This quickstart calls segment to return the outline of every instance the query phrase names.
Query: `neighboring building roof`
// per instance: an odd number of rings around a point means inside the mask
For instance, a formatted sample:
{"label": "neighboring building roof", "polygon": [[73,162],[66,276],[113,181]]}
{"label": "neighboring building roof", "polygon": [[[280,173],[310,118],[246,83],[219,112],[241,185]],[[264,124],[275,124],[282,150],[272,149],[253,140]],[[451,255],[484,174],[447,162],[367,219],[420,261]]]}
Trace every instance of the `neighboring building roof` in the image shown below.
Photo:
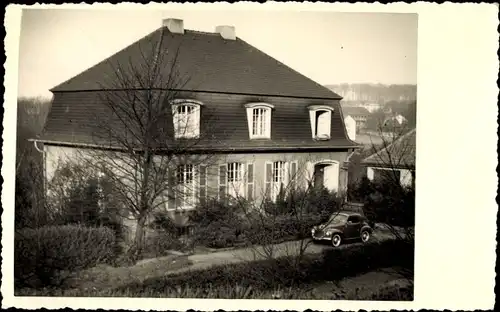
{"label": "neighboring building roof", "polygon": [[116,77],[115,65],[141,61],[141,51],[149,53],[156,47],[162,37],[162,46],[172,52],[168,54],[169,61],[176,57],[175,65],[181,77],[185,77],[187,81],[180,89],[194,91],[198,91],[281,96],[341,99],[339,95],[283,64],[249,44],[239,38],[232,40],[223,39],[218,33],[209,33],[187,30],[183,34],[171,33],[166,27],[162,27],[85,71],[53,88],[51,92],[100,90],[107,84],[106,77]]}
{"label": "neighboring building roof", "polygon": [[346,106],[342,106],[343,115],[346,116],[350,115],[351,116],[365,116],[370,115],[370,113],[366,108],[362,107]]}
{"label": "neighboring building roof", "polygon": [[[190,80],[181,88],[188,91],[189,97],[204,102],[206,109],[202,109],[201,133],[208,113],[212,121],[209,129],[210,135],[197,142],[195,148],[206,150],[226,150],[230,151],[265,150],[333,149],[359,147],[348,138],[340,111],[340,96],[277,61],[238,38],[234,40],[225,40],[218,34],[185,30],[185,34],[173,34],[164,28],[164,36],[169,50],[179,48],[177,67],[182,76],[190,73]],[[109,142],[99,141],[94,134],[97,128],[93,120],[96,114],[102,113],[104,104],[102,94],[103,88],[110,89],[115,93],[124,92],[113,89],[107,79],[117,74],[112,64],[139,61],[141,56],[140,49],[152,49],[158,41],[161,31],[157,30],[102,62],[52,89],[54,98],[44,131],[39,139],[49,144],[63,144],[72,145],[85,144],[110,146]],[[256,100],[272,103],[275,107],[272,114],[271,140],[250,140],[246,112],[244,103]],[[310,104],[322,104],[332,106],[334,110],[331,123],[331,139],[323,141],[312,140],[309,114],[306,106]],[[173,127],[171,123],[166,123],[165,147],[174,148],[177,143],[173,138]]]}
{"label": "neighboring building roof", "polygon": [[412,129],[412,130],[402,135],[393,142],[375,153],[369,156],[362,161],[363,164],[377,167],[410,168],[415,168],[416,142],[416,129]]}

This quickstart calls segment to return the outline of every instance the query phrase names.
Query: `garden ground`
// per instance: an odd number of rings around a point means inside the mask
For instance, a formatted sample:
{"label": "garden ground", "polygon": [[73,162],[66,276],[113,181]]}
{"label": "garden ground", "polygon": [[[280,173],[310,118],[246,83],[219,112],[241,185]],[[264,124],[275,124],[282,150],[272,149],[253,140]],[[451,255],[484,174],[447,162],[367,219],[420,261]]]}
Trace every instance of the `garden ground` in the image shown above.
{"label": "garden ground", "polygon": [[[113,267],[108,265],[101,265],[76,273],[65,282],[64,289],[69,289],[67,295],[78,295],[74,293],[78,289],[77,293],[84,292],[101,293],[133,283],[141,283],[148,279],[167,276],[195,270],[203,270],[215,266],[223,266],[228,264],[265,259],[263,247],[254,247],[252,248],[241,248],[218,251],[208,250],[199,253],[187,254],[176,253],[168,256],[143,260],[132,266]],[[335,290],[372,288],[381,284],[397,280],[399,276],[390,269],[376,271],[343,280],[338,283],[321,283],[306,291],[322,294]],[[301,241],[291,241],[273,245],[274,257],[290,256],[297,252]],[[305,254],[321,254],[325,249],[332,248],[327,244],[313,244],[309,242]],[[382,241],[390,238],[390,234],[377,230],[372,237],[372,241]],[[358,243],[341,245],[340,249],[347,249]]]}

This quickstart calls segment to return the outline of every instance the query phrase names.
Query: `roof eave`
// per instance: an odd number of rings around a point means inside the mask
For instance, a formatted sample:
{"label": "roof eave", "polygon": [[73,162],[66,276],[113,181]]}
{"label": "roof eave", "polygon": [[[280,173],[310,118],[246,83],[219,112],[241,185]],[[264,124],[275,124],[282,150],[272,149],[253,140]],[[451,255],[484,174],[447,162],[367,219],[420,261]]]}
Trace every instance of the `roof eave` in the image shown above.
{"label": "roof eave", "polygon": [[[210,151],[215,152],[255,152],[278,151],[307,151],[307,150],[311,151],[318,150],[316,151],[333,150],[342,150],[356,148],[356,146],[348,145],[337,145],[333,146],[310,146],[306,147],[302,146],[290,146],[282,147],[278,146],[260,147],[202,147],[189,149],[189,151],[196,152]],[[56,141],[36,138],[27,139],[32,142],[38,142],[49,145],[68,146],[86,148],[98,148],[118,150],[123,150],[123,148],[116,146],[74,142]]]}

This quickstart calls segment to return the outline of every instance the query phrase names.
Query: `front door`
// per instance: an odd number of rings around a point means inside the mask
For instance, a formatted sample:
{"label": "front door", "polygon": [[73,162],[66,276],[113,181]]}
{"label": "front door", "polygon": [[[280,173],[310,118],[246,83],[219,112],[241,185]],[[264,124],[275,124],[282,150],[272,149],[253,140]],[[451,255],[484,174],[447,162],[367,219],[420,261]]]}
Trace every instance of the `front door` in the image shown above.
{"label": "front door", "polygon": [[314,186],[318,189],[322,189],[324,186],[324,176],[325,172],[324,171],[324,167],[320,165],[318,165],[315,167],[314,176]]}
{"label": "front door", "polygon": [[327,165],[324,168],[323,176],[324,180],[324,186],[330,191],[338,191],[339,175],[339,165],[335,163]]}

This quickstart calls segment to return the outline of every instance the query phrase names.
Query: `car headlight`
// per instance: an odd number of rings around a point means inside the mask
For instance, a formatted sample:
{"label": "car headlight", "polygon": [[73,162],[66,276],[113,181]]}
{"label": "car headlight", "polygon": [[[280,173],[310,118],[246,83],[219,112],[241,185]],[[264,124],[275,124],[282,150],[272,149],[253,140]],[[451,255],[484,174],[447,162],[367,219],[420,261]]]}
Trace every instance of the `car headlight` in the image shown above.
{"label": "car headlight", "polygon": [[328,236],[332,234],[332,231],[331,230],[327,230],[325,233],[325,235],[327,235]]}

